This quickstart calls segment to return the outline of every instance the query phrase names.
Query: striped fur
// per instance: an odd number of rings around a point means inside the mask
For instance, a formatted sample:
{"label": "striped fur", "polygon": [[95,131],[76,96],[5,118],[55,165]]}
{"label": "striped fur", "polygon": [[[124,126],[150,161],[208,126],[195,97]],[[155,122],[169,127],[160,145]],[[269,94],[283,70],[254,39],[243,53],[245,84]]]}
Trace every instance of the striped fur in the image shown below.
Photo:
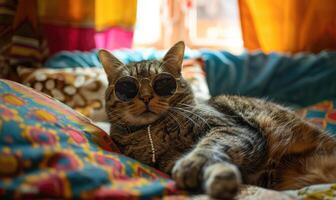
{"label": "striped fur", "polygon": [[[149,84],[142,85],[140,90],[150,93],[153,97],[150,102],[150,107],[155,114],[147,115],[141,97],[142,93],[130,103],[119,102],[114,96],[112,87],[106,90],[106,110],[111,123],[111,135],[123,153],[144,163],[152,165],[165,172],[171,174],[180,188],[202,191],[213,197],[222,198],[231,198],[235,196],[241,183],[256,185],[279,190],[300,188],[308,185],[320,183],[336,182],[336,160],[335,156],[336,140],[320,129],[299,117],[289,109],[265,100],[236,96],[220,96],[212,98],[205,104],[196,103],[190,87],[186,81],[182,78],[178,85],[177,93],[168,99],[156,96]],[[124,65],[105,50],[100,51],[100,58],[107,73],[111,84],[119,77],[125,75],[131,75],[139,79],[146,77],[150,79],[156,74],[167,71],[177,77],[181,77],[181,64],[183,56],[184,44],[180,42],[170,49],[162,61],[144,61]],[[150,123],[152,136],[158,160],[155,164],[151,162],[151,149],[146,128]]]}

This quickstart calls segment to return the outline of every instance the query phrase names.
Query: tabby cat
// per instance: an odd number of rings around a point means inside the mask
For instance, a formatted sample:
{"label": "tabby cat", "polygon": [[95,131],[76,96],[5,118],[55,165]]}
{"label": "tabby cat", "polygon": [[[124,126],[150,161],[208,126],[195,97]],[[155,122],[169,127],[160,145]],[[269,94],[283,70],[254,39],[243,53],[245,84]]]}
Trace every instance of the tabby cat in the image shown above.
{"label": "tabby cat", "polygon": [[295,189],[314,184],[336,182],[336,140],[317,127],[302,119],[289,109],[271,102],[260,99],[246,97],[225,95],[211,98],[206,104],[197,103],[190,86],[181,75],[181,69],[185,46],[183,42],[178,42],[168,51],[162,60],[156,60],[136,62],[125,65],[106,50],[99,50],[99,57],[107,74],[109,86],[106,92],[106,110],[111,126],[110,135],[124,154],[172,175],[178,187],[196,191],[202,191],[215,198],[230,198],[234,197],[242,183],[255,185],[278,190]]}

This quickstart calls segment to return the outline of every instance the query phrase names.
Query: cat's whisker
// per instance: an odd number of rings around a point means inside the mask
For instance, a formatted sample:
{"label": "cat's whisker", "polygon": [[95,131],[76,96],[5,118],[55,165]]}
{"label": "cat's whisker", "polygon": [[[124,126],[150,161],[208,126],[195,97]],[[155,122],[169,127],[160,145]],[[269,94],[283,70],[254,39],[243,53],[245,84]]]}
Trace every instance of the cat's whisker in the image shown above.
{"label": "cat's whisker", "polygon": [[107,113],[108,116],[110,121],[113,122],[117,122],[117,120],[119,124],[122,124],[122,121],[124,125],[125,124],[127,123],[123,122],[124,121],[122,116],[118,114],[114,113]]}
{"label": "cat's whisker", "polygon": [[127,124],[122,120],[122,116],[115,113],[111,113],[109,114],[108,112],[107,116],[108,115],[110,122],[115,122],[112,124],[117,124],[127,126]]}
{"label": "cat's whisker", "polygon": [[[181,105],[186,107],[191,108],[191,110],[195,109],[195,107],[196,106],[192,106],[187,104],[179,103],[177,103],[177,105]],[[208,112],[210,111],[206,109],[198,106],[199,107],[196,107],[197,110],[203,111],[207,113]],[[240,117],[235,115],[230,115],[223,113],[220,114],[230,117],[235,118]]]}
{"label": "cat's whisker", "polygon": [[200,124],[195,122],[187,113],[182,113],[184,112],[179,111],[180,115],[187,120],[184,120],[184,123],[181,124],[184,126],[190,126],[189,122],[190,123],[192,123],[192,125],[196,125],[196,127],[200,127]]}
{"label": "cat's whisker", "polygon": [[117,111],[110,111],[106,113],[110,115],[118,115],[120,114],[116,114],[119,112]]}
{"label": "cat's whisker", "polygon": [[[196,108],[193,106],[181,105],[184,107],[178,107],[184,109],[185,109],[192,112],[196,111],[194,112],[201,111],[205,113],[209,113],[209,109],[208,111],[207,109],[198,107]],[[176,104],[179,105],[181,104]]]}
{"label": "cat's whisker", "polygon": [[210,128],[211,127],[206,121],[204,118],[197,114],[188,110],[184,109],[180,107],[173,107],[182,111],[188,112],[190,114],[195,116],[200,119]]}
{"label": "cat's whisker", "polygon": [[174,115],[169,112],[167,112],[167,115],[173,119],[178,125],[180,130],[182,129],[182,126],[179,121]]}
{"label": "cat's whisker", "polygon": [[199,123],[198,125],[191,117],[187,115],[187,113],[182,112],[184,111],[178,110],[175,108],[171,107],[172,110],[171,111],[175,112],[177,114],[183,115],[181,116],[185,118],[189,121],[195,126],[199,127]]}
{"label": "cat's whisker", "polygon": [[169,111],[176,115],[179,115],[186,120],[185,121],[182,125],[181,123],[181,127],[185,127],[187,125],[191,125],[195,126],[194,125],[198,127],[192,119],[189,118],[191,117],[186,116],[186,114],[179,112],[175,110],[175,111],[173,110]]}
{"label": "cat's whisker", "polygon": [[112,112],[107,112],[107,115],[116,116],[121,116],[114,111],[110,111]]}
{"label": "cat's whisker", "polygon": [[[196,108],[194,107],[196,106],[192,106],[187,104],[180,103],[177,103],[177,105],[183,106],[187,108],[188,108],[192,109],[190,111]],[[202,109],[198,108],[196,109],[200,109],[200,110]],[[202,110],[205,111],[207,110]]]}

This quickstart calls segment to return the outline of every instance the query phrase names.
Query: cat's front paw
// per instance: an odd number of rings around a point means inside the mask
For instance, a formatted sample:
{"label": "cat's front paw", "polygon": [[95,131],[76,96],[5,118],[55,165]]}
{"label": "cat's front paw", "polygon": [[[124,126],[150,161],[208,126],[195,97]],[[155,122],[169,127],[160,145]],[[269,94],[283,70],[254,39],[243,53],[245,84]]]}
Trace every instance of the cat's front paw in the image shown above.
{"label": "cat's front paw", "polygon": [[237,193],[239,189],[239,187],[241,183],[241,175],[238,169],[235,165],[229,163],[223,162],[220,163],[217,163],[206,167],[204,174],[204,186],[203,186],[206,193],[210,196],[214,198],[223,199],[233,199]]}
{"label": "cat's front paw", "polygon": [[207,162],[209,160],[205,157],[200,155],[194,154],[190,154],[185,157],[177,161],[172,170],[172,176],[176,183],[177,187],[181,188],[182,189],[194,189],[201,188],[203,179],[203,168]]}
{"label": "cat's front paw", "polygon": [[172,171],[172,175],[178,188],[185,189],[193,190],[197,189],[202,190],[211,197],[221,199],[233,199],[237,193],[239,189],[241,182],[241,176],[240,172],[236,166],[230,163],[226,162],[222,162],[216,163],[210,161],[206,156],[195,154],[190,154],[185,157],[177,161]]}

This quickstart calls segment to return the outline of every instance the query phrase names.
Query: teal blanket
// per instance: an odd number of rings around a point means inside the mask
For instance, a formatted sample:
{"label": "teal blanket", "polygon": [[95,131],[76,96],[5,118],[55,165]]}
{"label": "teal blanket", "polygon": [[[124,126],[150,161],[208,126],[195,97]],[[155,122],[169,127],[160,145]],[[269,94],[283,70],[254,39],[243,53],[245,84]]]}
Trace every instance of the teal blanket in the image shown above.
{"label": "teal blanket", "polygon": [[[260,97],[266,97],[275,101],[289,105],[298,107],[310,105],[325,99],[336,99],[336,52],[322,52],[318,54],[312,54],[302,53],[291,56],[277,53],[265,54],[261,52],[246,52],[240,55],[234,55],[226,51],[218,51],[202,50],[200,51],[186,51],[185,58],[191,58],[201,56],[204,58],[208,84],[211,95],[230,94],[235,94]],[[45,64],[48,67],[54,68],[75,67],[92,67],[101,66],[97,54],[97,49],[90,52],[61,52],[50,58]],[[125,63],[147,59],[152,59],[161,58],[165,52],[150,49],[144,50],[125,50],[114,51],[114,55]]]}
{"label": "teal blanket", "polygon": [[277,53],[265,54],[261,52],[249,53],[247,52],[237,56],[225,51],[202,51],[202,55],[205,60],[206,66],[207,80],[210,92],[212,96],[223,94],[235,94],[260,97],[266,97],[278,102],[294,106],[307,106],[325,99],[336,99],[336,52],[322,52],[318,54],[306,54],[302,53],[291,56]]}

